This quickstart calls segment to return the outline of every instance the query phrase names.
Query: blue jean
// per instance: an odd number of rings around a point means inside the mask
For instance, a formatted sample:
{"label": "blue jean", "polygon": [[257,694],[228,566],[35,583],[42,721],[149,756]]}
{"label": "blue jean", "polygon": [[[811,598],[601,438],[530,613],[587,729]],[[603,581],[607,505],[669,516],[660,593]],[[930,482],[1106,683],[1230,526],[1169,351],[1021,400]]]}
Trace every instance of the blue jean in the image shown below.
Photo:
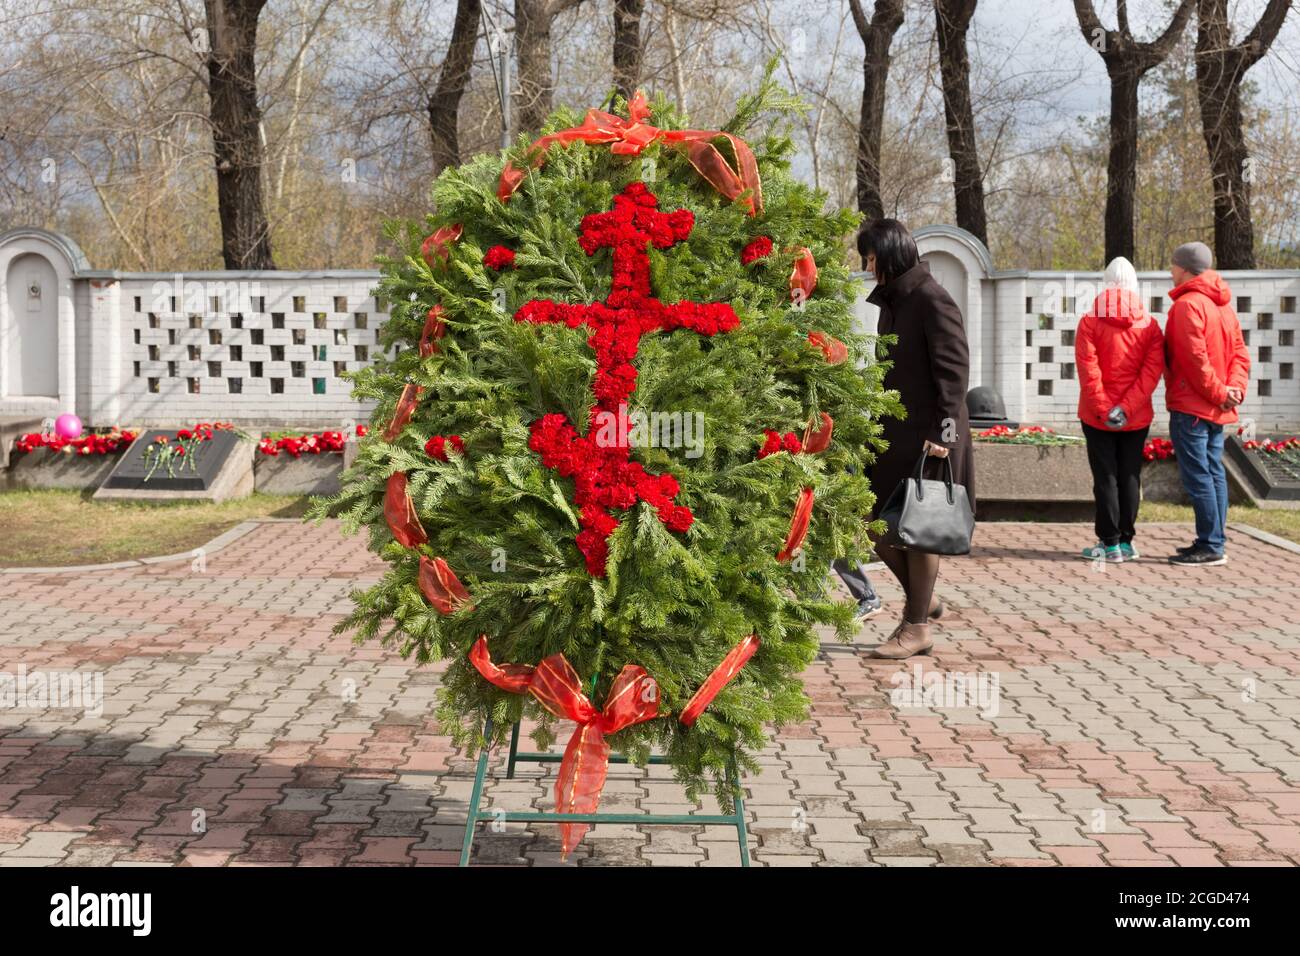
{"label": "blue jean", "polygon": [[861,564],[850,565],[845,559],[836,559],[833,563],[833,568],[846,586],[855,601],[871,600],[878,597],[866,572]]}
{"label": "blue jean", "polygon": [[1222,462],[1224,435],[1222,426],[1183,412],[1170,411],[1170,434],[1182,483],[1190,498],[1195,515],[1196,547],[1220,554],[1224,552],[1228,502],[1228,491],[1226,473]]}

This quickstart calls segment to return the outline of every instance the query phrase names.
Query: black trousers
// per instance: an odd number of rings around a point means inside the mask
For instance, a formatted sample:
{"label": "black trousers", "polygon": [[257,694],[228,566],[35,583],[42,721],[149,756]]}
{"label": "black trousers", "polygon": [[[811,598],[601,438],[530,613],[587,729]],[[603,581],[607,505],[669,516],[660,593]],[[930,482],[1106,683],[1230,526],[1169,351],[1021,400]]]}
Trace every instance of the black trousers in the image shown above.
{"label": "black trousers", "polygon": [[1096,511],[1095,529],[1098,540],[1108,546],[1133,541],[1140,500],[1142,454],[1149,428],[1127,431],[1100,430],[1084,424],[1083,428],[1091,471],[1093,476]]}
{"label": "black trousers", "polygon": [[833,562],[833,568],[845,585],[855,601],[876,597],[876,593],[865,570],[861,564],[850,565],[845,559],[838,559]]}

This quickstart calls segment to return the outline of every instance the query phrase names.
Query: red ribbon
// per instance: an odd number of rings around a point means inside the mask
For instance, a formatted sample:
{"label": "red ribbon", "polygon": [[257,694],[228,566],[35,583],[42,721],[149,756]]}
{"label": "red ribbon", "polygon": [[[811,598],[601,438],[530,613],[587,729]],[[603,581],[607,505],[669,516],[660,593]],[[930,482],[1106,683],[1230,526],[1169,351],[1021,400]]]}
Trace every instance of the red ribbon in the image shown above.
{"label": "red ribbon", "polygon": [[834,423],[830,415],[824,412],[820,415],[820,427],[814,431],[814,422],[811,418],[802,437],[803,453],[814,454],[822,452],[829,446],[832,436]]}
{"label": "red ribbon", "polygon": [[[607,775],[610,749],[605,736],[658,716],[659,693],[657,684],[640,665],[625,665],[615,679],[603,709],[598,711],[582,691],[579,677],[562,653],[545,658],[534,668],[518,664],[501,667],[491,662],[486,636],[481,636],[470,651],[470,661],[485,679],[507,691],[518,693],[527,690],[553,715],[579,724],[564,751],[555,788],[556,813],[595,813]],[[584,823],[561,823],[562,858],[567,856],[591,826]]]}
{"label": "red ribbon", "polygon": [[814,489],[808,486],[800,492],[792,518],[790,527],[783,549],[777,556],[777,560],[783,562],[789,560],[800,551],[808,531],[814,500]]}
{"label": "red ribbon", "polygon": [[390,476],[386,485],[383,509],[385,519],[391,532],[396,540],[405,547],[413,548],[428,541],[427,535],[420,522],[407,488],[407,475],[401,471]]}
{"label": "red ribbon", "polygon": [[822,351],[827,360],[831,364],[840,364],[848,358],[848,350],[844,343],[834,337],[828,336],[821,332],[815,331],[808,334],[808,341]]}
{"label": "red ribbon", "polygon": [[818,270],[813,253],[805,247],[800,249],[800,255],[794,261],[789,283],[792,301],[800,302],[806,302],[816,288],[818,280]]}
{"label": "red ribbon", "polygon": [[421,555],[418,574],[418,585],[421,592],[435,609],[444,615],[448,615],[467,605],[470,599],[470,594],[443,558],[439,557],[431,559]]}
{"label": "red ribbon", "polygon": [[449,244],[460,239],[463,231],[462,223],[441,227],[425,239],[421,247],[421,254],[424,259],[431,269],[446,265],[450,255]]}
{"label": "red ribbon", "polygon": [[437,340],[442,338],[446,333],[446,326],[441,317],[447,312],[441,304],[436,304],[429,309],[419,342],[418,350],[421,358],[426,358],[438,351]]}
{"label": "red ribbon", "polygon": [[423,392],[423,387],[413,384],[407,384],[403,389],[396,404],[393,417],[383,434],[384,441],[391,441],[396,438],[409,422],[417,406],[420,397]]}
{"label": "red ribbon", "polygon": [[[535,169],[544,163],[547,149],[554,143],[564,145],[579,141],[591,144],[611,143],[611,152],[617,155],[639,155],[650,143],[661,142],[684,153],[691,165],[723,196],[734,202],[748,191],[745,204],[751,216],[762,210],[761,183],[756,160],[750,147],[737,136],[714,130],[663,130],[647,123],[651,110],[643,93],[638,91],[629,104],[629,120],[593,108],[588,111],[582,124],[546,135],[535,141],[528,151],[528,164]],[[507,161],[500,177],[497,195],[502,202],[507,202],[523,181],[526,172]],[[737,160],[734,168],[711,141],[724,137],[730,144]]]}
{"label": "red ribbon", "polygon": [[684,725],[690,728],[725,685],[731,681],[757,650],[760,642],[756,635],[752,634],[744,638],[733,647],[692,697],[678,719]]}

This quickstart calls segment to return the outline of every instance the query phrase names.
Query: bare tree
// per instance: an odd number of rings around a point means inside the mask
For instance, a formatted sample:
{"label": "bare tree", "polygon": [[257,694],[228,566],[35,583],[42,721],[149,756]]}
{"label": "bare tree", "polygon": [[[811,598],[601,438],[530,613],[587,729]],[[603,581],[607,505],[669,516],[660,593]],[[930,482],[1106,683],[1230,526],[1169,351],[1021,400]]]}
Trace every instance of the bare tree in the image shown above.
{"label": "bare tree", "polygon": [[860,0],[849,0],[853,20],[864,45],[862,102],[858,127],[856,175],[858,207],[869,219],[883,218],[884,212],[880,180],[880,159],[883,134],[884,111],[890,61],[890,48],[895,34],[904,22],[904,0],[877,0],[871,18],[867,18]]}
{"label": "bare tree", "polygon": [[1214,192],[1214,242],[1219,268],[1250,269],[1255,267],[1253,223],[1250,206],[1250,160],[1244,135],[1241,102],[1241,85],[1246,71],[1263,57],[1279,33],[1292,0],[1270,0],[1257,23],[1240,43],[1233,44],[1226,0],[1199,0],[1196,51],[1197,88],[1204,136],[1208,151]]}
{"label": "bare tree", "polygon": [[209,112],[214,145],[223,259],[228,269],[274,269],[270,240],[270,228],[264,204],[262,174],[264,159],[255,60],[258,20],[266,0],[204,0],[209,50],[206,63],[208,72]]}
{"label": "bare tree", "polygon": [[1107,261],[1119,256],[1135,261],[1134,219],[1137,176],[1138,139],[1138,91],[1142,77],[1166,58],[1178,40],[1192,12],[1195,0],[1181,0],[1168,26],[1156,40],[1145,42],[1136,40],[1130,28],[1126,0],[1118,0],[1117,28],[1112,30],[1102,26],[1091,0],[1074,0],[1076,15],[1085,40],[1101,55],[1111,82],[1108,177],[1105,217],[1105,257]]}
{"label": "bare tree", "polygon": [[432,152],[433,176],[436,177],[445,169],[461,162],[458,131],[460,104],[470,77],[481,14],[481,0],[458,0],[451,39],[435,88],[429,97],[427,107],[429,118]]}
{"label": "bare tree", "polygon": [[978,0],[934,0],[936,19],[936,36],[939,52],[941,83],[950,156],[953,163],[954,200],[957,224],[987,244],[987,225],[981,167],[977,146],[970,88],[970,62],[967,50],[967,34]]}
{"label": "bare tree", "polygon": [[520,105],[519,120],[522,131],[537,132],[552,108],[552,99],[555,83],[551,65],[552,53],[552,27],[557,16],[580,5],[584,0],[515,0],[515,31]]}
{"label": "bare tree", "polygon": [[644,0],[614,0],[613,74],[615,88],[627,101],[632,98],[641,79],[643,52],[641,33],[641,20],[644,9]]}

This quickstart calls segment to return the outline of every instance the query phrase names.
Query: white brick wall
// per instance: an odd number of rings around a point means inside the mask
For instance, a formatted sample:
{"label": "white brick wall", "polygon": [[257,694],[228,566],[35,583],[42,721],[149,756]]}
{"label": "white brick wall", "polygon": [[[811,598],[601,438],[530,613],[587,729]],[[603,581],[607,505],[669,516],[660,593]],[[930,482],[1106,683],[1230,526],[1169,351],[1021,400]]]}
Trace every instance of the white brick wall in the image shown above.
{"label": "white brick wall", "polygon": [[[92,270],[75,243],[53,233],[23,227],[0,236],[0,415],[76,413],[90,426],[165,425],[197,421],[229,421],[253,427],[343,427],[369,419],[371,405],[352,401],[348,384],[337,375],[367,365],[377,354],[377,333],[388,311],[371,296],[380,275],[375,271],[123,273]],[[971,235],[948,225],[918,229],[917,243],[936,276],[964,307],[971,340],[971,385],[992,385],[1002,394],[1010,418],[1064,429],[1077,428],[1078,379],[1074,369],[1073,333],[1100,286],[1101,274],[995,269],[987,250]],[[1241,414],[1266,432],[1300,431],[1300,313],[1300,270],[1225,272],[1252,355],[1252,382]],[[8,310],[7,263],[28,251],[45,256],[58,272],[60,391],[58,399],[7,394],[5,370],[13,322]],[[1162,326],[1170,281],[1164,273],[1142,273],[1142,296]],[[857,309],[863,331],[875,330],[875,310],[862,301]],[[1156,393],[1156,432],[1168,428],[1161,384]]]}
{"label": "white brick wall", "polygon": [[[301,425],[334,426],[368,419],[372,406],[352,401],[348,385],[335,372],[367,364],[376,353],[376,332],[388,314],[371,296],[378,272],[248,273],[215,272],[183,275],[127,274],[78,281],[78,407],[87,424],[165,424],[195,420],[224,420],[252,426]],[[1013,272],[992,274],[980,283],[981,335],[972,342],[972,385],[993,384],[1002,394],[1011,419],[1077,430],[1078,379],[1074,364],[1073,333],[1101,284],[1101,273]],[[1241,416],[1265,431],[1300,430],[1300,271],[1225,272],[1252,355],[1252,382]],[[1171,281],[1162,273],[1142,273],[1140,277],[1143,300],[1163,327]],[[1155,392],[1156,432],[1167,430],[1163,381]],[[866,330],[874,329],[874,309],[862,302],[858,310]]]}
{"label": "white brick wall", "polygon": [[[1297,302],[1300,298],[1300,271],[1231,271],[1222,273],[1232,291],[1236,310],[1251,354],[1251,384],[1240,412],[1242,420],[1253,420],[1261,431],[1290,431],[1300,428],[1300,349],[1296,349],[1300,331]],[[1018,316],[1014,311],[997,314],[998,325],[1018,323],[1027,339],[1022,343],[1026,400],[1025,422],[1058,426],[1077,426],[1078,382],[1074,364],[1073,335],[1080,317],[1088,310],[1101,282],[1101,273],[1032,273],[1024,280],[1029,303],[1021,302]],[[1140,273],[1142,299],[1162,329],[1170,303],[1167,294],[1173,283],[1163,273]],[[1153,397],[1157,415],[1152,429],[1167,432],[1168,416],[1164,406],[1164,384],[1162,380]],[[1008,281],[994,277],[993,283]]]}
{"label": "white brick wall", "polygon": [[[114,416],[107,405],[90,410],[90,423],[170,424],[179,421],[230,421],[244,425],[341,427],[368,419],[372,405],[351,399],[349,384],[338,375],[370,363],[378,352],[377,331],[387,317],[386,307],[371,296],[378,272],[345,271],[300,273],[218,272],[180,275],[120,274],[114,277],[117,334],[108,336],[118,347],[118,356],[96,354],[94,375],[117,380],[118,407]],[[111,326],[111,315],[98,316],[100,326]]]}

